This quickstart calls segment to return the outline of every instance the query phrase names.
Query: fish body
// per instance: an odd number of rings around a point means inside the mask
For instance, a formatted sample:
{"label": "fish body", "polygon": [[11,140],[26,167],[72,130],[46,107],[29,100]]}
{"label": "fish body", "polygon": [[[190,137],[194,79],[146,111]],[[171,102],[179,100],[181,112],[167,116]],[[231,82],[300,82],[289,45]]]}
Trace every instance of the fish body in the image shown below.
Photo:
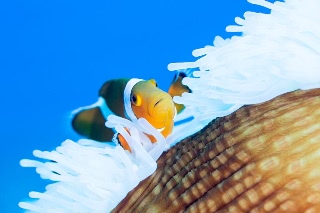
{"label": "fish body", "polygon": [[[154,127],[161,130],[161,134],[165,137],[171,134],[174,122],[173,120],[176,112],[176,110],[171,96],[157,87],[155,79],[147,80],[121,78],[107,81],[100,89],[98,102],[88,107],[81,108],[74,113],[75,114],[72,120],[72,128],[78,133],[91,139],[102,142],[111,141],[114,135],[114,131],[111,129],[105,126],[106,119],[108,115],[112,114],[132,120],[140,118],[144,118]],[[120,135],[120,142],[126,150],[131,150],[124,140]],[[150,136],[151,141],[155,142],[154,138]]]}

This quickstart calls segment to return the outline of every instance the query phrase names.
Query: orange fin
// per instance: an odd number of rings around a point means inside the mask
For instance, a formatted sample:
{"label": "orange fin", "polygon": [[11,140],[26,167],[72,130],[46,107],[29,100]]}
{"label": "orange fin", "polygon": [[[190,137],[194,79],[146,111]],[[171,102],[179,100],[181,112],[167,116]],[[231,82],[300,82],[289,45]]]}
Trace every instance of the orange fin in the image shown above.
{"label": "orange fin", "polygon": [[118,140],[121,145],[122,146],[124,150],[129,150],[127,151],[131,152],[131,149],[126,140],[121,134],[118,134]]}
{"label": "orange fin", "polygon": [[79,134],[87,137],[94,140],[102,142],[108,141],[112,141],[112,136],[113,138],[114,133],[112,129],[106,127],[105,124],[106,121],[103,116],[99,108],[95,106],[95,108],[86,109],[79,112],[75,115],[72,121],[72,126],[75,131]]}
{"label": "orange fin", "polygon": [[[175,75],[173,80],[169,88],[168,92],[172,97],[176,96],[180,96],[185,92],[191,93],[191,91],[189,87],[183,84],[182,83],[183,78],[186,77],[186,74],[182,72],[180,72]],[[177,113],[180,113],[185,107],[184,105],[175,103],[175,106],[177,110]]]}
{"label": "orange fin", "polygon": [[[128,152],[132,152],[130,147],[125,138],[120,134],[118,134],[117,138],[119,142],[123,148],[124,149],[130,151]],[[146,135],[151,141],[153,143],[157,142],[154,136],[152,135],[146,134]],[[127,128],[124,129],[129,133],[127,134],[130,134]]]}

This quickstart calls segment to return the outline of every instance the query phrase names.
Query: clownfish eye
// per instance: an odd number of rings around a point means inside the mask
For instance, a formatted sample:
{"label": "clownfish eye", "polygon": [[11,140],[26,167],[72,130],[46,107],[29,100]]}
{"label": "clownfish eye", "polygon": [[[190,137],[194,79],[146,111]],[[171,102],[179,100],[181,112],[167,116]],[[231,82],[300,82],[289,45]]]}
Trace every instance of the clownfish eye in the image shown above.
{"label": "clownfish eye", "polygon": [[140,106],[141,104],[141,97],[140,96],[135,94],[131,94],[130,99],[131,103],[137,106]]}
{"label": "clownfish eye", "polygon": [[135,95],[131,95],[131,102],[135,104],[137,99]]}

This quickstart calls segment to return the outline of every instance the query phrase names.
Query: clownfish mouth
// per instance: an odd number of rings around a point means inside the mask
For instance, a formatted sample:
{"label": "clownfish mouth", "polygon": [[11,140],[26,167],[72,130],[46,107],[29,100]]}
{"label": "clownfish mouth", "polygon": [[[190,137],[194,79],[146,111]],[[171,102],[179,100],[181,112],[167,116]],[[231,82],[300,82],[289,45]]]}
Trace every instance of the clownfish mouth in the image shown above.
{"label": "clownfish mouth", "polygon": [[167,105],[167,103],[171,98],[171,102],[172,100],[171,96],[164,94],[159,94],[158,96],[154,97],[153,104],[150,105],[154,107],[152,108],[156,108],[163,104]]}
{"label": "clownfish mouth", "polygon": [[161,128],[157,128],[157,130],[161,133],[165,128],[165,127]]}
{"label": "clownfish mouth", "polygon": [[160,103],[163,99],[163,98],[159,99],[154,105],[155,108],[156,106],[156,105]]}

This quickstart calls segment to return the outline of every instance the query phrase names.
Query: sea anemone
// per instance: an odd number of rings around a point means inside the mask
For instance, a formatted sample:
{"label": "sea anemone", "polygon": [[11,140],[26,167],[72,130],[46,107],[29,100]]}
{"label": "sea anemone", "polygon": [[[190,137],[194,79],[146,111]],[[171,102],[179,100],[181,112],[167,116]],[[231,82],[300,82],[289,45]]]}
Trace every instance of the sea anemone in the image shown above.
{"label": "sea anemone", "polygon": [[[117,144],[103,144],[88,140],[81,140],[77,142],[66,141],[53,152],[34,151],[34,155],[49,160],[44,163],[38,161],[22,160],[20,165],[36,167],[42,178],[47,178],[57,182],[47,186],[45,193],[31,192],[30,198],[40,198],[34,202],[20,202],[20,207],[35,212],[103,212],[110,211],[114,208],[114,212],[141,212],[145,211],[160,212],[179,212],[183,211],[198,212],[241,212],[254,211],[258,212],[279,211],[316,212],[320,210],[320,171],[317,166],[320,156],[320,129],[319,125],[320,93],[320,79],[320,32],[318,28],[320,3],[316,0],[290,0],[272,3],[262,0],[249,0],[249,2],[271,9],[271,14],[246,12],[243,19],[238,17],[234,20],[239,25],[227,27],[227,31],[243,33],[229,39],[215,38],[214,45],[195,50],[192,55],[200,58],[194,62],[169,64],[169,70],[199,69],[188,76],[183,81],[193,92],[173,99],[178,103],[186,105],[185,113],[193,114],[194,119],[185,124],[166,139],[159,137],[155,147],[133,143],[134,151],[128,154]],[[124,128],[133,125],[128,136],[128,142],[140,142],[139,131],[153,132],[157,136],[156,131],[142,121],[132,124],[111,118],[108,125],[114,126],[121,133],[125,134]],[[181,138],[189,137],[176,144]],[[198,130],[196,134],[188,136]],[[144,128],[136,126],[141,124]]]}
{"label": "sea anemone", "polygon": [[314,0],[302,1],[289,0],[285,2],[276,2],[272,4],[263,0],[249,0],[250,3],[257,4],[271,9],[271,14],[248,12],[244,14],[245,20],[239,17],[235,18],[237,26],[229,26],[225,29],[230,32],[241,32],[243,36],[236,36],[225,40],[218,36],[214,39],[213,46],[208,46],[193,51],[193,55],[201,58],[194,62],[169,64],[169,70],[176,70],[190,68],[199,68],[199,71],[192,72],[195,78],[185,78],[183,82],[191,89],[193,93],[185,93],[180,97],[174,97],[175,101],[190,107],[194,112],[193,116],[205,119],[225,116],[247,104],[257,104],[271,99],[286,92],[298,89],[307,89],[320,87],[320,65],[319,61],[320,45],[319,41],[320,31],[317,26],[320,21],[318,10],[320,3]]}
{"label": "sea anemone", "polygon": [[243,212],[320,212],[320,169],[319,165],[320,157],[320,89],[313,89],[304,91],[300,90],[293,92],[287,93],[261,104],[252,105],[243,107],[227,116],[216,119],[199,132],[183,140],[162,155],[157,162],[158,166],[156,172],[142,182],[123,199],[113,212],[232,212],[236,213]]}

